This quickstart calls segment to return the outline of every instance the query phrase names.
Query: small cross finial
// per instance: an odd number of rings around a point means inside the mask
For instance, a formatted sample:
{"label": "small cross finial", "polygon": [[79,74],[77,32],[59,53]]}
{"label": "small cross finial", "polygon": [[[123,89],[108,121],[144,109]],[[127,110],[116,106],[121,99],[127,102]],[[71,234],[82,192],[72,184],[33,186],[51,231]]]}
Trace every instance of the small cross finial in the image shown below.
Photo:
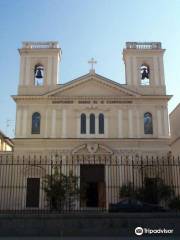
{"label": "small cross finial", "polygon": [[93,67],[94,64],[97,64],[97,60],[96,62],[95,59],[93,57],[87,62],[92,65],[91,66],[90,72],[95,72],[95,69]]}

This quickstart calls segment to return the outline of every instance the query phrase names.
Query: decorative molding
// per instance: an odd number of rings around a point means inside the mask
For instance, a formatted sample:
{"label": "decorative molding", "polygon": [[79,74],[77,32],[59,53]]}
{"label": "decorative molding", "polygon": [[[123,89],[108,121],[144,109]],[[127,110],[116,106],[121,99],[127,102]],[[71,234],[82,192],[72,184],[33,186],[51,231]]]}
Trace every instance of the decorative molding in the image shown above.
{"label": "decorative molding", "polygon": [[[51,104],[51,101],[69,100],[73,101],[74,100],[100,100],[102,101],[107,100],[111,100],[122,101],[123,105],[125,103],[124,99],[126,99],[126,101],[139,100],[147,100],[151,99],[156,100],[167,100],[167,101],[171,99],[172,95],[150,95],[132,96],[93,96],[61,96],[57,97],[51,96],[47,96],[41,95],[37,96],[33,95],[12,95],[12,97],[15,101],[20,100],[33,100],[37,101],[38,100],[42,101],[47,101],[48,100]],[[129,101],[128,103],[130,103]],[[132,101],[131,103],[133,103]]]}
{"label": "decorative molding", "polygon": [[83,153],[92,154],[112,154],[114,153],[113,150],[112,150],[106,146],[96,143],[89,143],[85,144],[78,146],[77,147],[73,149],[71,153],[74,154],[85,154]]}

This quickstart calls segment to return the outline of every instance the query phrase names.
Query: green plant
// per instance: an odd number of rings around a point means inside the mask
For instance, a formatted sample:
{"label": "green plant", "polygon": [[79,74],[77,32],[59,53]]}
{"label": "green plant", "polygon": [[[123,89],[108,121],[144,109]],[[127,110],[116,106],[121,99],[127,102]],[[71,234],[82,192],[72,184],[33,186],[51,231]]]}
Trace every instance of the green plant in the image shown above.
{"label": "green plant", "polygon": [[161,200],[168,201],[170,200],[168,199],[171,199],[174,195],[175,194],[173,189],[169,186],[165,184],[162,180],[163,179],[160,179],[157,185],[157,189],[155,190],[157,190],[158,202],[163,201]]}
{"label": "green plant", "polygon": [[120,197],[135,197],[137,194],[137,192],[134,188],[133,184],[130,182],[128,182],[128,183],[121,186],[120,189]]}
{"label": "green plant", "polygon": [[174,195],[174,191],[169,185],[165,184],[163,180],[162,179],[157,177],[158,178],[145,178],[144,181],[144,186],[141,191],[141,194],[142,200],[151,203],[155,203],[157,204],[161,202],[168,203],[168,202]]}
{"label": "green plant", "polygon": [[162,179],[158,178],[145,178],[144,181],[143,187],[137,187],[132,184],[134,183],[129,182],[120,187],[120,197],[131,197],[144,201],[151,203],[159,203],[162,201],[168,202],[174,195],[174,190],[169,186],[164,183]]}
{"label": "green plant", "polygon": [[66,175],[61,172],[61,170],[59,171],[57,166],[56,166],[53,173],[45,176],[44,183],[44,192],[45,190],[47,200],[51,209],[56,209],[61,210],[65,206],[69,208],[71,208],[75,199],[75,197],[79,195],[80,189],[79,191],[78,181],[78,177],[73,175],[72,171],[69,172],[69,175]]}
{"label": "green plant", "polygon": [[65,176],[65,188],[66,186],[65,191],[66,189],[65,194],[65,198],[69,209],[70,208],[73,206],[74,199],[78,197],[80,193],[80,188],[78,184],[78,177],[73,175],[73,171],[70,171],[69,174],[69,176]]}

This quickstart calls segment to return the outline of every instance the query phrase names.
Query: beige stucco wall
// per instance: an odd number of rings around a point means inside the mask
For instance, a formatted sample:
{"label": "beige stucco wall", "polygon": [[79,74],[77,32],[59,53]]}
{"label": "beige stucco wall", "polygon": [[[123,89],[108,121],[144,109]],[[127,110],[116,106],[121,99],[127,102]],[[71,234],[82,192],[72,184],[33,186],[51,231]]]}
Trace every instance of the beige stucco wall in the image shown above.
{"label": "beige stucco wall", "polygon": [[[155,95],[162,94],[160,95],[166,94],[165,82],[164,71],[163,57],[165,50],[166,49],[155,49],[157,50],[149,49],[129,49],[127,48],[123,50],[123,57],[125,65],[126,77],[126,81],[128,84],[130,88],[143,94],[151,94]],[[150,85],[148,86],[141,86],[140,83],[140,72],[139,70],[142,64],[147,64],[150,68]]]}
{"label": "beige stucco wall", "polygon": [[[15,151],[57,149],[58,151],[62,149],[72,151],[78,144],[92,142],[100,144],[106,141],[105,144],[115,151],[135,149],[141,151],[168,151],[169,131],[167,104],[170,97],[166,95],[163,61],[164,50],[159,43],[140,44],[136,49],[132,43],[133,48],[127,46],[123,51],[123,58],[125,63],[126,75],[126,84],[119,84],[111,80],[97,74],[91,69],[89,73],[65,84],[58,84],[59,62],[61,58],[61,51],[56,42],[40,43],[26,42],[20,50],[20,78],[18,95],[13,97],[17,104],[16,122]],[[41,63],[44,67],[44,86],[34,86],[34,67],[37,63]],[[140,68],[142,64],[148,64],[150,69],[150,86],[144,86],[140,85]],[[38,111],[41,115],[41,129],[40,134],[31,134],[32,114]],[[144,134],[144,113],[149,112],[153,115],[153,134]],[[80,117],[83,112],[87,117],[87,134],[80,134]],[[92,112],[96,117],[96,134],[89,134],[89,117]],[[105,129],[104,134],[98,134],[98,114],[104,113],[105,123]],[[68,141],[68,139],[73,139],[73,143]],[[111,138],[115,141],[111,144]]]}
{"label": "beige stucco wall", "polygon": [[[26,207],[26,185],[28,177],[37,177],[41,179],[41,185],[45,174],[49,173],[50,167],[53,161],[65,161],[67,156],[85,159],[82,164],[93,164],[97,163],[100,156],[105,167],[106,201],[106,207],[111,202],[117,202],[119,198],[119,187],[133,179],[134,173],[137,175],[137,183],[142,180],[138,168],[132,172],[132,167],[108,165],[107,156],[112,156],[121,163],[122,158],[130,162],[133,159],[141,160],[141,155],[146,162],[146,156],[166,156],[170,149],[169,144],[170,139],[169,130],[167,104],[170,97],[166,95],[163,64],[164,49],[125,49],[123,55],[126,71],[126,84],[120,84],[98,75],[93,71],[66,84],[59,85],[58,82],[59,63],[61,55],[60,49],[54,43],[43,44],[39,49],[37,43],[29,43],[19,50],[21,58],[20,65],[20,80],[18,90],[18,95],[13,97],[16,103],[16,135],[14,141],[15,145],[14,149],[13,158],[9,161],[16,163],[20,158],[22,163],[18,168],[16,164],[4,165],[0,170],[0,181],[6,181],[6,185],[10,188],[4,188],[1,195],[0,208],[9,209],[7,208],[22,209]],[[34,66],[38,63],[44,64],[45,72],[44,85],[35,87],[33,83],[34,79]],[[148,64],[151,70],[150,75],[150,86],[141,86],[139,83],[140,77],[139,69],[142,63]],[[40,134],[31,134],[32,115],[35,111],[41,113],[41,125]],[[144,134],[144,113],[151,112],[153,119],[153,134]],[[80,134],[80,117],[81,113],[85,113],[87,117],[87,134]],[[89,114],[94,113],[96,117],[96,134],[89,134]],[[99,113],[103,113],[105,118],[105,130],[104,134],[98,134],[98,117]],[[44,191],[40,191],[40,208],[46,208],[47,204]],[[75,171],[76,176],[80,177],[80,167],[81,161],[77,163]],[[49,162],[49,163],[41,168],[37,165],[33,165],[38,162],[43,164]],[[117,171],[119,174],[119,180],[113,175]],[[14,184],[20,187],[19,193],[14,186]],[[67,174],[67,169],[64,165],[63,171]],[[7,162],[6,155],[3,159]],[[71,164],[74,170],[75,165]],[[149,173],[153,174],[150,169]]]}
{"label": "beige stucco wall", "polygon": [[[77,101],[73,104],[53,104],[48,100],[44,99],[38,101],[24,100],[17,104],[17,111],[16,138],[47,138],[51,137],[60,138],[69,138],[90,137],[121,138],[140,138],[144,137],[167,138],[169,137],[169,133],[167,115],[167,105],[162,101],[152,100],[142,101],[144,100],[135,101],[131,104],[114,104],[96,104],[93,109],[91,104],[82,105],[77,103]],[[84,112],[87,116],[87,125],[89,121],[89,115],[93,112],[96,116],[96,122],[98,126],[98,117],[99,113],[103,113],[105,117],[105,134],[101,135],[97,134],[91,136],[90,134],[82,135],[80,133],[80,116]],[[41,115],[41,134],[31,134],[31,126],[32,114],[38,111]],[[144,135],[144,113],[151,112],[153,116],[153,128],[154,130],[152,135]]]}
{"label": "beige stucco wall", "polygon": [[[56,42],[47,42],[47,44],[42,44],[41,46],[41,42],[37,43],[40,48],[37,47],[33,48],[30,42],[29,46],[28,47],[25,43],[23,46],[19,51],[20,55],[20,70],[19,79],[18,94],[25,95],[30,95],[28,94],[35,95],[42,94],[55,88],[57,83],[58,83],[59,67],[59,63],[61,58],[61,50]],[[44,85],[36,88],[34,86],[34,68],[36,64],[42,64],[44,67]]]}

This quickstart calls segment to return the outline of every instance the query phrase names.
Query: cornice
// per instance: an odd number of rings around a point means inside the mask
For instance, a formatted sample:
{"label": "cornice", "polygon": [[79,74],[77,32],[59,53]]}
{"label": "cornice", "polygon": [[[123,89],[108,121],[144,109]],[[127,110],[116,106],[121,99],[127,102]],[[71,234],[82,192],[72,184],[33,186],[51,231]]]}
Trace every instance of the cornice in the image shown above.
{"label": "cornice", "polygon": [[135,55],[139,54],[141,57],[143,52],[143,54],[151,55],[164,53],[166,50],[167,49],[132,49],[134,48],[130,49],[124,48],[123,51],[123,53],[127,55],[130,54],[137,54]]}
{"label": "cornice", "polygon": [[171,137],[165,138],[159,138],[155,137],[149,138],[151,137],[145,138],[44,138],[41,137],[37,138],[14,138],[13,141],[21,140],[25,141],[24,140],[30,141],[35,140],[40,141],[44,140],[61,141],[67,140],[71,141],[72,140],[76,140],[84,141],[84,140],[92,142],[102,141],[110,141],[108,140],[115,141],[133,141],[138,141],[143,143],[145,141],[153,141],[151,142],[158,141],[164,141],[169,142],[170,138]]}
{"label": "cornice", "polygon": [[171,146],[177,142],[179,139],[180,141],[180,136],[178,137],[174,138],[176,139],[171,140],[170,145]]}
{"label": "cornice", "polygon": [[60,56],[62,52],[61,48],[52,48],[46,49],[48,48],[42,49],[44,48],[38,49],[40,48],[35,49],[31,49],[25,48],[23,49],[18,49],[20,55],[24,54],[24,53],[29,55],[30,56],[34,54],[36,54],[40,52],[41,54],[46,55],[46,54],[48,55],[54,53],[60,54],[58,55]]}
{"label": "cornice", "polygon": [[39,95],[41,96],[29,95],[14,95],[11,97],[15,100],[13,101],[22,100],[45,100],[43,101],[52,100],[54,101],[59,100],[122,100],[140,100],[144,99],[149,100],[147,99],[156,100],[170,100],[172,96],[173,95],[150,95],[132,96],[106,96],[102,95],[96,96],[97,95],[87,96],[49,96]]}

